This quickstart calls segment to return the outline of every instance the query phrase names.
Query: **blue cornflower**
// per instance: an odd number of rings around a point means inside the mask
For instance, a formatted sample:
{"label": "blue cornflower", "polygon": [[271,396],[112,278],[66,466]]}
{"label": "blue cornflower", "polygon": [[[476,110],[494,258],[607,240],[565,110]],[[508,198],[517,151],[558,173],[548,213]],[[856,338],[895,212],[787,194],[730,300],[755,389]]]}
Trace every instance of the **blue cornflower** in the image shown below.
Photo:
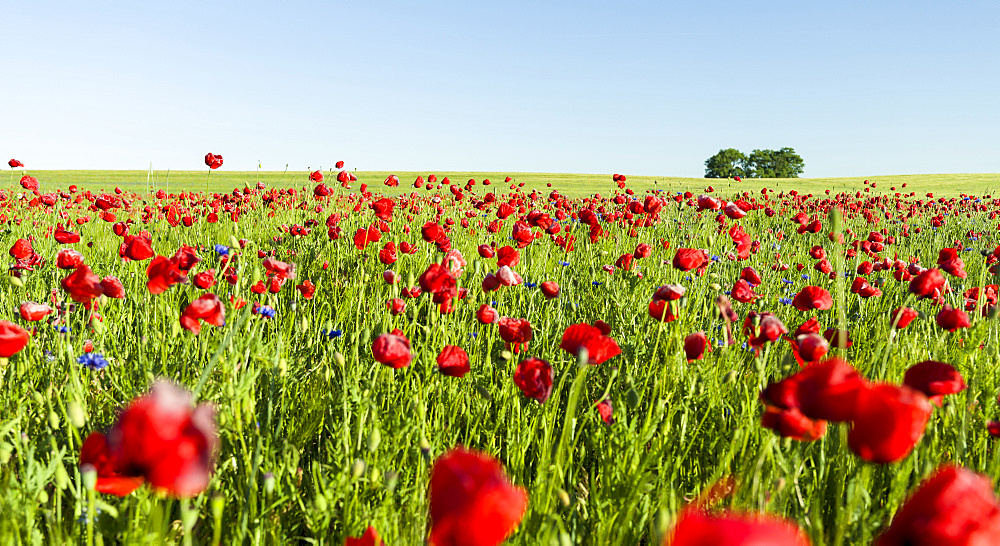
{"label": "blue cornflower", "polygon": [[569,266],[570,264],[569,262],[565,261],[559,261],[560,265],[565,266]]}
{"label": "blue cornflower", "polygon": [[810,276],[806,274],[804,274],[800,277],[804,280],[809,280],[810,278]]}
{"label": "blue cornflower", "polygon": [[785,305],[787,305],[791,304],[793,300],[790,298],[779,298],[779,303],[781,303]]}
{"label": "blue cornflower", "polygon": [[684,280],[691,281],[692,279],[692,277],[690,275],[683,277],[686,279]]}
{"label": "blue cornflower", "polygon": [[342,330],[336,329],[328,331],[324,328],[321,333],[330,339],[340,338],[343,334]]}
{"label": "blue cornflower", "polygon": [[99,353],[85,353],[77,358],[78,363],[92,370],[99,370],[108,366],[109,362]]}
{"label": "blue cornflower", "polygon": [[784,278],[782,278],[782,282],[786,284],[793,284],[794,282],[794,281]]}
{"label": "blue cornflower", "polygon": [[723,292],[727,295],[731,295],[731,291],[727,290]]}
{"label": "blue cornflower", "polygon": [[537,286],[537,283],[529,282],[525,281],[524,284],[525,287],[529,288],[533,288]]}
{"label": "blue cornflower", "polygon": [[262,316],[266,318],[272,318],[276,315],[276,311],[272,307],[264,305],[256,307],[251,311]]}
{"label": "blue cornflower", "polygon": [[721,258],[720,257],[716,255],[712,255],[711,258],[712,261],[716,262],[720,261]]}
{"label": "blue cornflower", "polygon": [[67,333],[71,332],[71,329],[67,326],[53,325],[54,328],[60,333]]}
{"label": "blue cornflower", "polygon": [[230,250],[228,246],[220,244],[217,244],[213,247],[216,253],[221,256],[228,256]]}
{"label": "blue cornflower", "polygon": [[470,338],[475,339],[476,339],[477,335],[477,332],[470,332],[469,335]]}
{"label": "blue cornflower", "polygon": [[596,281],[592,281],[592,285],[596,287],[597,286],[599,286],[603,284],[603,282]]}

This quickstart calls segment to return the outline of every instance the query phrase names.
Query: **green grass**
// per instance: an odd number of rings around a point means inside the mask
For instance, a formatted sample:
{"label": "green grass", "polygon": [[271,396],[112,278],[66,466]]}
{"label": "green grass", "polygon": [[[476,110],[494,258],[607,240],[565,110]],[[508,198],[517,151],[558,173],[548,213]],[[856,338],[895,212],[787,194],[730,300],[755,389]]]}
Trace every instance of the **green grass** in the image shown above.
{"label": "green grass", "polygon": [[[727,194],[738,191],[758,192],[763,187],[780,191],[796,190],[804,194],[820,194],[829,189],[833,194],[843,191],[863,191],[865,179],[877,183],[876,192],[894,193],[890,188],[902,193],[913,191],[921,198],[928,192],[943,196],[955,196],[963,193],[977,195],[1000,193],[997,173],[969,174],[935,174],[824,178],[777,179],[749,179],[739,183],[729,180],[671,177],[633,176],[627,175],[627,186],[637,193],[654,188],[670,191],[688,191],[699,192],[710,185]],[[73,171],[29,171],[46,187],[65,188],[72,184],[89,189],[111,189],[117,186],[129,191],[145,191],[149,179],[155,188],[223,192],[259,181],[274,187],[311,187],[306,172],[247,171],[227,171],[222,168],[207,176],[207,171]],[[525,189],[545,192],[556,189],[564,195],[578,197],[599,193],[609,195],[617,188],[611,180],[611,174],[456,172],[433,172],[441,179],[448,176],[453,182],[464,183],[471,178],[479,182],[490,179],[497,191],[506,191],[509,185],[503,183],[506,176],[511,176],[515,183],[525,183]],[[358,184],[367,183],[371,191],[394,193],[414,191],[412,184],[417,176],[427,177],[432,172],[380,172],[358,171]],[[382,183],[389,174],[396,174],[401,181],[398,189],[387,188]],[[337,185],[335,177],[327,170],[327,185]],[[432,193],[420,189],[419,193]]]}
{"label": "green grass", "polygon": [[[382,243],[359,252],[349,241],[354,230],[372,223],[371,212],[347,215],[342,240],[328,241],[322,224],[329,212],[350,210],[346,201],[317,215],[308,210],[259,207],[242,215],[239,224],[198,222],[191,228],[137,222],[135,229],[150,229],[157,252],[170,255],[181,243],[204,245],[196,273],[219,263],[211,248],[239,236],[251,239],[234,288],[222,283],[213,289],[227,302],[229,293],[274,306],[279,315],[270,321],[227,306],[227,325],[193,336],[178,326],[179,311],[202,292],[183,284],[154,297],[145,290],[145,263],[121,262],[111,226],[97,219],[77,228],[85,239],[78,246],[98,276],[117,275],[129,297],[103,302],[103,322],[88,324],[82,308],[70,313],[68,336],[42,324],[29,347],[0,369],[0,536],[11,542],[84,542],[90,524],[104,543],[209,542],[217,529],[224,543],[338,543],[373,524],[390,544],[421,544],[426,534],[428,473],[435,458],[458,444],[486,451],[501,461],[514,482],[527,488],[531,503],[510,544],[658,544],[678,511],[712,483],[731,475],[741,484],[724,506],[781,515],[800,525],[816,544],[867,544],[887,522],[908,493],[941,462],[952,461],[992,476],[1000,475],[1000,456],[985,431],[985,422],[997,417],[998,322],[974,316],[971,329],[947,334],[933,324],[934,308],[926,301],[914,304],[928,316],[890,337],[888,313],[907,299],[906,286],[887,277],[883,297],[863,301],[850,294],[833,310],[817,313],[823,326],[835,326],[842,311],[855,343],[843,352],[869,379],[899,382],[907,366],[926,358],[948,362],[960,369],[970,387],[935,410],[925,436],[911,455],[895,465],[865,465],[846,448],[846,424],[832,424],[825,438],[811,444],[783,440],[760,426],[759,389],[797,369],[787,343],[770,344],[758,357],[740,347],[717,348],[703,360],[687,363],[682,348],[684,335],[701,330],[719,339],[712,301],[750,264],[766,278],[758,304],[735,304],[742,318],[751,309],[772,310],[792,329],[810,316],[777,301],[808,284],[844,289],[811,270],[772,273],[775,252],[787,263],[813,264],[806,252],[815,244],[837,251],[824,234],[795,236],[787,212],[770,219],[756,213],[742,222],[763,247],[746,262],[717,261],[701,279],[662,265],[674,255],[658,241],[725,254],[733,246],[711,215],[697,216],[690,207],[665,209],[664,220],[632,238],[620,227],[607,225],[610,235],[591,245],[584,225],[565,224],[577,238],[576,251],[566,254],[544,237],[525,249],[518,270],[528,282],[557,281],[563,292],[553,301],[524,286],[483,294],[478,284],[497,264],[476,257],[476,247],[487,239],[506,245],[510,227],[490,238],[473,218],[475,233],[455,227],[451,241],[470,261],[461,283],[471,291],[451,315],[441,315],[426,296],[409,302],[405,314],[392,318],[384,308],[399,288],[385,284],[375,253]],[[192,500],[165,500],[144,487],[124,499],[102,496],[97,517],[89,513],[78,467],[79,444],[88,433],[109,427],[122,405],[145,392],[154,377],[168,377],[191,388],[205,380],[201,398],[217,406],[222,451],[208,491]],[[473,312],[493,300],[502,315],[531,319],[535,334],[526,354],[550,360],[556,372],[551,400],[541,405],[524,398],[511,380],[518,358],[507,353],[495,327],[477,324]],[[34,234],[36,250],[51,262],[20,282],[0,280],[1,319],[14,320],[20,301],[48,301],[64,274],[51,264],[61,246],[45,235],[55,216],[34,208],[17,212],[26,221],[8,226],[4,242]],[[934,263],[938,250],[974,228],[988,233],[972,246],[990,251],[998,244],[985,211],[900,240],[885,251]],[[623,354],[597,367],[581,369],[558,345],[570,323],[609,321]],[[304,300],[289,284],[277,295],[253,296],[247,288],[264,275],[256,250],[277,250],[279,258],[298,263],[298,279],[316,283],[316,299]],[[45,187],[143,188],[146,173],[123,171],[35,172]],[[909,189],[947,194],[988,191],[992,174],[876,178],[880,188],[907,179]],[[409,369],[393,370],[374,362],[369,348],[374,336],[399,327],[411,339],[416,357]],[[647,316],[647,303],[656,287],[669,282],[689,287],[678,321],[662,325]],[[550,182],[566,194],[597,188],[610,193],[609,176],[513,174],[529,188]],[[447,343],[466,348],[473,370],[462,379],[441,376],[434,370],[436,353]],[[610,276],[601,269],[640,242],[653,244],[653,255],[637,264],[643,278],[621,270]],[[426,243],[393,266],[409,284],[440,254]],[[969,275],[947,299],[958,307],[962,289],[991,280],[977,252],[964,253]],[[767,186],[816,193],[827,184],[846,188],[862,179],[771,181]],[[90,372],[75,363],[86,338],[113,363],[103,372]],[[404,235],[404,224],[419,226],[433,217],[426,206],[408,223],[399,211],[385,240],[416,242],[419,234]],[[223,191],[257,180],[257,173],[213,172],[211,189]],[[202,189],[206,173],[170,173],[170,190]],[[266,185],[305,185],[305,173],[259,173]],[[616,424],[604,425],[591,403],[606,393],[614,401]],[[319,219],[320,225],[307,237],[290,237],[279,226]],[[701,179],[660,179],[671,188],[695,190],[713,182]],[[456,180],[489,177],[501,185],[501,173],[436,173]],[[862,217],[847,217],[844,226],[862,234],[874,228]],[[359,173],[376,190],[386,173]],[[344,331],[336,340],[322,336],[322,329]],[[652,179],[629,177],[636,190]],[[59,206],[75,218],[87,211]],[[723,194],[737,189],[714,181]],[[397,173],[406,185],[416,174]]]}

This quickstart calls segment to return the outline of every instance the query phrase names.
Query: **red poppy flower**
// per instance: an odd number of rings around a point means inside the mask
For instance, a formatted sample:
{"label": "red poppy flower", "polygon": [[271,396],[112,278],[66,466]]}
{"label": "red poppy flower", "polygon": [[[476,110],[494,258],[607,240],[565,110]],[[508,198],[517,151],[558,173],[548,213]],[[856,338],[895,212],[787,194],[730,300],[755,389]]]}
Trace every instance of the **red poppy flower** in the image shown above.
{"label": "red poppy flower", "polygon": [[769,312],[759,313],[752,310],[744,320],[743,325],[743,332],[748,338],[749,343],[753,348],[758,348],[769,342],[773,342],[779,339],[783,335],[789,332],[787,328],[779,319]]}
{"label": "red poppy flower", "polygon": [[101,280],[101,287],[105,296],[110,298],[123,299],[125,298],[125,293],[124,288],[120,280],[112,276],[107,276]]}
{"label": "red poppy flower", "polygon": [[454,297],[457,293],[457,280],[447,267],[437,263],[432,263],[428,267],[420,276],[418,280],[422,290],[428,293]]}
{"label": "red poppy flower", "polygon": [[682,271],[688,271],[702,267],[708,263],[710,259],[708,255],[704,250],[687,248],[678,248],[672,262],[673,267]]}
{"label": "red poppy flower", "polygon": [[856,401],[852,424],[848,436],[849,446],[858,456],[867,461],[878,463],[889,463],[905,457],[913,448],[922,436],[933,407],[928,399],[921,393],[909,387],[886,384],[876,384],[864,389],[860,390]]}
{"label": "red poppy flower", "polygon": [[78,251],[70,249],[63,249],[58,252],[56,259],[56,264],[59,269],[75,269],[84,263],[84,256]]}
{"label": "red poppy flower", "polygon": [[149,259],[156,255],[151,248],[151,240],[142,236],[125,235],[119,249],[119,256],[138,261]]}
{"label": "red poppy flower", "polygon": [[176,262],[163,256],[157,255],[150,263],[147,268],[147,288],[150,293],[154,295],[159,294],[165,291],[171,286],[178,283],[187,281],[187,277],[182,270],[179,269]]}
{"label": "red poppy flower", "polygon": [[686,336],[684,342],[684,349],[688,362],[703,359],[705,352],[711,352],[711,346],[705,332],[698,332]]}
{"label": "red poppy flower", "polygon": [[496,251],[491,246],[486,244],[483,244],[478,246],[477,250],[479,255],[483,258],[489,259],[494,257],[496,255]]}
{"label": "red poppy flower", "polygon": [[899,546],[920,544],[935,545],[993,545],[1000,534],[1000,503],[988,478],[961,467],[948,464],[938,468],[904,503],[896,513],[890,525],[874,542],[875,546]]}
{"label": "red poppy flower", "polygon": [[27,239],[22,238],[15,240],[15,242],[9,250],[9,255],[13,257],[14,259],[19,261],[27,259],[34,254],[34,250],[31,241]]}
{"label": "red poppy flower", "polygon": [[126,496],[143,484],[144,479],[141,475],[133,476],[122,475],[112,457],[106,435],[94,431],[89,435],[81,446],[80,457],[80,466],[91,465],[97,473],[96,491],[103,494],[110,494],[118,496]]}
{"label": "red poppy flower", "polygon": [[584,348],[587,352],[587,361],[589,365],[598,365],[622,352],[614,339],[601,333],[597,327],[584,323],[570,325],[565,331],[559,346],[576,358]]}
{"label": "red poppy flower", "polygon": [[101,279],[85,264],[78,267],[74,272],[62,279],[61,284],[62,288],[67,292],[74,301],[88,305],[103,293],[103,288],[101,285]]}
{"label": "red poppy flower", "polygon": [[602,335],[608,336],[611,332],[611,325],[606,322],[599,319],[594,322],[594,325]]}
{"label": "red poppy flower", "polygon": [[936,316],[936,322],[938,326],[948,331],[953,332],[960,328],[968,328],[971,324],[968,314],[960,309],[956,309],[947,304],[945,304]]}
{"label": "red poppy flower", "polygon": [[683,297],[686,293],[686,289],[684,286],[676,284],[669,284],[658,287],[652,298],[653,301],[661,301],[659,300],[672,301],[677,300]]}
{"label": "red poppy flower", "polygon": [[487,304],[482,304],[476,313],[477,320],[482,324],[492,324],[497,322],[499,318],[497,310]]}
{"label": "red poppy flower", "polygon": [[185,273],[186,273],[201,261],[194,248],[187,245],[181,245],[172,257],[172,260],[178,269]]}
{"label": "red poppy flower", "polygon": [[547,361],[532,357],[520,362],[515,370],[514,381],[526,397],[536,400],[540,403],[545,403],[551,394],[553,382],[553,375],[551,366]]}
{"label": "red poppy flower", "polygon": [[768,403],[782,409],[798,409],[808,418],[836,421],[851,421],[854,417],[859,397],[867,387],[867,383],[851,365],[842,359],[833,358],[807,366],[797,373],[777,383],[770,384],[761,394],[761,398]]}
{"label": "red poppy flower", "polygon": [[153,385],[150,393],[133,401],[119,416],[117,421],[107,435],[108,453],[116,471],[123,476],[142,476],[154,487],[174,496],[187,497],[196,495],[207,488],[214,463],[218,442],[213,408],[205,403],[193,408],[190,394],[172,383],[161,381]]}
{"label": "red poppy flower", "polygon": [[432,546],[451,546],[459,544],[473,546],[491,546],[498,545],[511,535],[523,517],[527,507],[528,497],[524,489],[513,484],[506,476],[500,463],[486,454],[457,447],[446,453],[436,460],[431,472],[429,491],[430,532],[427,542]]}
{"label": "red poppy flower", "polygon": [[909,291],[921,298],[934,296],[936,291],[940,291],[944,286],[946,281],[938,269],[932,268],[924,271],[919,274],[910,281],[909,287]]}
{"label": "red poppy flower", "polygon": [[346,537],[345,539],[344,546],[384,546],[384,543],[378,534],[374,527],[369,526],[360,537]]}
{"label": "red poppy flower", "polygon": [[966,385],[962,376],[955,368],[948,364],[940,362],[927,360],[913,365],[905,372],[903,384],[922,393],[940,407],[944,395],[955,394],[965,389]]}
{"label": "red poppy flower", "polygon": [[294,263],[288,263],[277,260],[271,257],[268,257],[262,261],[262,266],[267,270],[268,274],[282,281],[294,279],[296,276],[295,270],[296,268]]}
{"label": "red poppy flower", "polygon": [[779,435],[799,441],[811,442],[821,438],[826,432],[827,422],[823,420],[812,419],[804,415],[797,409],[784,409],[773,406],[766,406],[761,422],[762,426],[772,430]]}
{"label": "red poppy flower", "polygon": [[316,287],[310,280],[305,280],[304,282],[296,286],[296,288],[301,294],[304,299],[312,299],[314,295]]}
{"label": "red poppy flower", "polygon": [[0,320],[0,358],[9,358],[23,349],[27,344],[30,338],[29,332],[18,325],[8,321]]}
{"label": "red poppy flower", "polygon": [[525,319],[520,319],[505,317],[500,319],[498,323],[500,336],[504,341],[511,345],[515,353],[519,352],[523,348],[527,348],[527,343],[531,341],[533,334],[530,322]]}
{"label": "red poppy flower", "polygon": [[752,267],[746,267],[741,270],[740,278],[745,280],[754,286],[758,286],[762,284],[762,280],[758,272]]}
{"label": "red poppy flower", "polygon": [[[501,286],[514,286],[519,285],[523,282],[523,278],[508,266],[503,266],[498,269],[495,279]],[[486,277],[490,277],[489,273]]]}
{"label": "red poppy flower", "polygon": [[37,191],[39,188],[39,183],[36,178],[31,176],[25,175],[19,181],[21,186],[26,190],[33,191]]}
{"label": "red poppy flower", "polygon": [[545,281],[540,284],[540,288],[544,296],[548,299],[552,299],[558,297],[560,289],[559,285],[557,283],[550,281]]}
{"label": "red poppy flower", "polygon": [[938,265],[940,269],[950,274],[963,279],[966,278],[967,274],[964,269],[964,263],[958,255],[958,249],[954,248],[945,248],[940,250],[938,260]]}
{"label": "red poppy flower", "polygon": [[409,366],[413,356],[411,353],[409,340],[405,337],[401,335],[391,334],[381,334],[374,341],[372,345],[372,353],[375,360],[392,368],[397,369]]}
{"label": "red poppy flower", "polygon": [[520,257],[519,251],[510,246],[505,246],[496,251],[498,267],[507,266],[515,266],[519,263]]}
{"label": "red poppy flower", "polygon": [[81,239],[79,234],[71,231],[65,230],[61,224],[59,224],[56,229],[53,235],[54,239],[61,244],[71,244],[80,242]]}
{"label": "red poppy flower", "polygon": [[905,328],[915,319],[919,316],[919,313],[914,309],[907,307],[900,308],[896,308],[890,315],[890,323],[894,323],[897,328]]}
{"label": "red poppy flower", "polygon": [[810,542],[805,534],[791,522],[771,516],[726,512],[715,515],[704,512],[696,507],[683,510],[666,542],[666,546],[750,545],[785,546],[809,546]]}
{"label": "red poppy flower", "polygon": [[197,289],[207,290],[216,284],[215,269],[210,269],[199,273],[192,278],[192,282]]}
{"label": "red poppy flower", "polygon": [[433,243],[446,238],[447,234],[442,226],[434,222],[427,222],[421,229],[422,238],[427,242]]}
{"label": "red poppy flower", "polygon": [[323,173],[318,170],[310,173],[308,177],[310,181],[317,183],[323,182],[324,178]]}
{"label": "red poppy flower", "polygon": [[794,350],[794,355],[800,364],[815,362],[819,360],[825,356],[829,350],[829,343],[820,335],[816,333],[807,333],[796,336],[792,342]]}
{"label": "red poppy flower", "polygon": [[222,166],[223,162],[223,156],[211,153],[207,153],[205,157],[205,164],[211,169],[217,169]]}
{"label": "red poppy flower", "polygon": [[668,301],[662,300],[653,300],[648,305],[648,314],[657,321],[667,322],[671,322],[677,319],[674,304]]}
{"label": "red poppy flower", "polygon": [[20,305],[19,310],[20,315],[24,320],[32,322],[44,319],[48,314],[52,313],[53,309],[49,305],[32,302],[25,302]]}
{"label": "red poppy flower", "polygon": [[470,366],[468,354],[460,347],[453,345],[446,345],[438,355],[436,360],[439,367],[439,372],[443,375],[454,377],[462,377],[470,371]]}
{"label": "red poppy flower", "polygon": [[24,164],[20,161],[16,159],[10,159],[8,162],[9,167],[13,169],[16,168],[24,167]]}
{"label": "red poppy flower", "polygon": [[792,302],[793,306],[800,311],[825,310],[832,308],[832,299],[831,295],[826,289],[816,286],[807,286],[797,293]]}
{"label": "red poppy flower", "polygon": [[225,311],[224,306],[218,296],[212,293],[207,293],[192,301],[185,309],[181,315],[180,320],[181,326],[197,335],[200,333],[201,326],[200,319],[208,323],[220,327],[225,325]]}
{"label": "red poppy flower", "polygon": [[756,299],[760,298],[760,295],[755,293],[748,282],[742,279],[738,279],[735,283],[731,291],[731,295],[734,300],[745,303],[753,303]]}
{"label": "red poppy flower", "polygon": [[392,315],[398,315],[403,313],[406,309],[406,303],[403,299],[399,298],[392,298],[387,303],[387,307]]}

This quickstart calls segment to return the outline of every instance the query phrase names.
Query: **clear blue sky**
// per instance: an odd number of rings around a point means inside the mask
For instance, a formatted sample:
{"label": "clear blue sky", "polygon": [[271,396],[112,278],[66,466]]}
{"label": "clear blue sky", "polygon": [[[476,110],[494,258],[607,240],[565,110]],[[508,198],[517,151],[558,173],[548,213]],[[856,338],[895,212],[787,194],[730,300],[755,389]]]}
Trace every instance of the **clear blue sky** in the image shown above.
{"label": "clear blue sky", "polygon": [[283,169],[327,168],[341,158],[358,170],[458,170],[578,172],[703,176],[703,161],[721,148],[795,148],[806,160],[806,177],[948,172],[1000,172],[1000,2],[590,2],[174,2],[54,2],[42,0],[5,3],[0,34],[0,156],[20,158],[30,168],[171,169],[200,169],[205,152],[222,153],[228,170]]}

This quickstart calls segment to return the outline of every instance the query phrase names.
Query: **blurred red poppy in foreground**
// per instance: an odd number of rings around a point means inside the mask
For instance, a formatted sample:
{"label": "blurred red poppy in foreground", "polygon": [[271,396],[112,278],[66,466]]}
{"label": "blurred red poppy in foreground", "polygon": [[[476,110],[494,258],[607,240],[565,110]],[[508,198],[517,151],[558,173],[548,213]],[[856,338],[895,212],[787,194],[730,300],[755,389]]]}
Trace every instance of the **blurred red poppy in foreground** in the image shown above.
{"label": "blurred red poppy in foreground", "polygon": [[877,546],[940,545],[980,545],[985,546],[995,544],[1000,536],[1000,502],[995,495],[993,486],[988,478],[961,467],[949,465],[941,467],[916,490],[896,513],[888,529],[873,542]]}
{"label": "blurred red poppy in foreground", "polygon": [[682,512],[672,532],[665,541],[665,546],[703,546],[716,545],[739,546],[808,546],[810,542],[805,534],[791,522],[772,516],[726,512],[719,514],[709,514],[697,508],[690,508]]}
{"label": "blurred red poppy in foreground", "polygon": [[967,387],[961,374],[951,365],[935,361],[922,361],[910,367],[905,373],[903,384],[912,388],[922,393],[938,406],[942,403],[944,395],[956,394]]}
{"label": "blurred red poppy in foreground", "polygon": [[154,385],[149,393],[133,401],[120,415],[117,421],[106,436],[95,432],[88,437],[81,449],[81,466],[93,466],[97,472],[97,491],[124,496],[140,485],[144,481],[174,497],[191,497],[203,491],[208,485],[214,463],[218,442],[213,408],[205,403],[192,408],[191,394],[170,382],[160,381]]}
{"label": "blurred red poppy in foreground", "polygon": [[431,472],[429,492],[430,502],[430,532],[428,543],[433,546],[496,546],[512,534],[523,517],[529,500],[526,491],[510,482],[499,463],[488,455],[458,447],[441,456],[435,463]]}
{"label": "blurred red poppy in foreground", "polygon": [[29,332],[18,325],[8,321],[0,321],[0,358],[8,358],[21,351],[27,344],[30,338]]}
{"label": "blurred red poppy in foreground", "polygon": [[921,393],[906,386],[899,386],[888,384],[876,384],[862,390],[858,396],[851,428],[848,435],[848,442],[851,450],[864,460],[877,463],[887,463],[896,461],[908,455],[922,436],[933,407],[928,399]]}

